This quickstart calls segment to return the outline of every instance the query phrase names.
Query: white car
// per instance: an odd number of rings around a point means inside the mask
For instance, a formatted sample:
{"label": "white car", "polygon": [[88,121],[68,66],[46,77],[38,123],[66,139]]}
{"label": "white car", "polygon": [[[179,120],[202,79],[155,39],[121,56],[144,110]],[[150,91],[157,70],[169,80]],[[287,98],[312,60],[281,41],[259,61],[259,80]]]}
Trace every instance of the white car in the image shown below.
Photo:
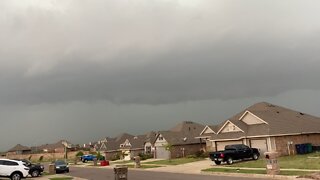
{"label": "white car", "polygon": [[28,173],[29,169],[22,161],[11,160],[7,159],[0,159],[0,177],[8,177],[12,180],[19,180],[28,176],[29,172]]}

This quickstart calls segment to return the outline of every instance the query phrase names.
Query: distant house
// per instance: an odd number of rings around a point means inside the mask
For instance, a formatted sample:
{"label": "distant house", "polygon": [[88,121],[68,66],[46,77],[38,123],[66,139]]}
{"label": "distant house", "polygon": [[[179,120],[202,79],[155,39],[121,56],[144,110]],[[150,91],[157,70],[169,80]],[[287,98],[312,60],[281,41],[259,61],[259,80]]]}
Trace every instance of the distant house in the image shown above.
{"label": "distant house", "polygon": [[[205,142],[200,139],[196,139],[195,137],[199,136],[200,132],[204,129],[203,125],[193,122],[187,121],[183,121],[185,122],[180,123],[168,131],[159,131],[156,137],[154,145],[155,147],[155,158],[162,159],[176,158],[183,157],[194,154],[200,150],[204,149]],[[171,152],[167,150],[168,145],[171,146]]]}
{"label": "distant house", "polygon": [[32,151],[31,150],[29,147],[21,145],[22,144],[18,144],[12,148],[9,150],[8,149],[7,155],[17,155],[24,154],[28,154]]}
{"label": "distant house", "polygon": [[123,155],[123,159],[125,160],[129,160],[134,157],[139,155],[140,154],[144,153],[144,146],[146,139],[146,135],[141,135],[137,136],[131,137],[127,139],[121,144],[120,143],[120,148],[121,152]]}
{"label": "distant house", "polygon": [[109,138],[107,142],[104,143],[104,152],[106,159],[111,160],[115,158],[117,156],[121,156],[121,158],[124,158],[123,155],[121,148],[127,139],[130,139],[134,137],[133,135],[125,133],[124,133],[122,134],[121,134],[115,138]]}
{"label": "distant house", "polygon": [[71,149],[71,150],[75,148],[75,146],[71,143],[66,140],[61,140],[57,142],[52,144],[47,144],[35,147],[32,147],[32,150],[37,153],[61,153],[65,152],[65,149]]}
{"label": "distant house", "polygon": [[218,125],[210,126],[206,126],[202,131],[199,138],[206,141],[207,150],[212,151],[216,151],[223,150],[226,145],[233,144],[244,144],[259,149],[262,153],[268,151],[276,151],[283,155],[287,155],[295,153],[295,144],[310,143],[319,146],[320,144],[320,118],[303,113],[279,106],[264,102],[263,102],[252,105],[243,111],[228,119]]}

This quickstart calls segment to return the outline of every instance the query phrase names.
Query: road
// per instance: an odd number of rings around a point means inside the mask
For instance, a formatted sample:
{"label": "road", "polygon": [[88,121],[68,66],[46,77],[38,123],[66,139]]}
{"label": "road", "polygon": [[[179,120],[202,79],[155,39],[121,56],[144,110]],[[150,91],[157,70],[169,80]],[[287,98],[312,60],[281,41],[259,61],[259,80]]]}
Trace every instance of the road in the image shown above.
{"label": "road", "polygon": [[[229,176],[211,175],[202,175],[188,174],[170,173],[162,172],[158,172],[139,170],[135,170],[129,169],[128,178],[128,180],[182,180],[180,179],[187,180],[213,180],[211,179],[220,180],[243,180],[250,179],[247,177],[233,177]],[[114,180],[114,176],[113,169],[97,168],[86,168],[72,167],[72,168],[68,174],[69,175],[76,177],[92,180]],[[249,178],[253,180],[257,179],[261,180],[261,178]]]}

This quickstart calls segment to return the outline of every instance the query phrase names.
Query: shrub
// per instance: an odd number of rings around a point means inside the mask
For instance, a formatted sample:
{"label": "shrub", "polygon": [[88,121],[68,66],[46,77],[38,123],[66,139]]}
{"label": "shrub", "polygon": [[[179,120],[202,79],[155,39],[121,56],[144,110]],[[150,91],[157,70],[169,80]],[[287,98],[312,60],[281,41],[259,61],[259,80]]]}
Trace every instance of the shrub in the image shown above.
{"label": "shrub", "polygon": [[32,156],[31,154],[28,158],[29,162],[31,160]]}
{"label": "shrub", "polygon": [[40,156],[39,159],[39,161],[42,161],[43,160],[43,156]]}
{"label": "shrub", "polygon": [[120,160],[121,154],[122,153],[118,153],[116,154],[111,157],[111,161]]}
{"label": "shrub", "polygon": [[78,153],[77,151],[76,157],[83,156],[85,154],[81,151],[79,151]]}
{"label": "shrub", "polygon": [[151,154],[139,153],[138,156],[142,159],[140,160],[144,160],[148,159],[153,158],[153,155]]}
{"label": "shrub", "polygon": [[197,158],[197,156],[195,155],[190,155],[186,156],[186,158]]}

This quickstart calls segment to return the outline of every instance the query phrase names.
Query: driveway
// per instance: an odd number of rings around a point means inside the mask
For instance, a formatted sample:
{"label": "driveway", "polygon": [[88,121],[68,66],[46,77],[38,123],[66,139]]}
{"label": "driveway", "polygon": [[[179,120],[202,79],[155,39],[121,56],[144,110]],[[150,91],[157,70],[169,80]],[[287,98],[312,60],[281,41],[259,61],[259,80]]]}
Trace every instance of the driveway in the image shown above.
{"label": "driveway", "polygon": [[212,167],[213,165],[212,161],[205,159],[205,160],[189,163],[178,165],[174,165],[156,168],[145,169],[147,170],[145,171],[150,171],[165,172],[178,173],[195,174],[201,174],[201,170],[204,169],[206,169]]}

